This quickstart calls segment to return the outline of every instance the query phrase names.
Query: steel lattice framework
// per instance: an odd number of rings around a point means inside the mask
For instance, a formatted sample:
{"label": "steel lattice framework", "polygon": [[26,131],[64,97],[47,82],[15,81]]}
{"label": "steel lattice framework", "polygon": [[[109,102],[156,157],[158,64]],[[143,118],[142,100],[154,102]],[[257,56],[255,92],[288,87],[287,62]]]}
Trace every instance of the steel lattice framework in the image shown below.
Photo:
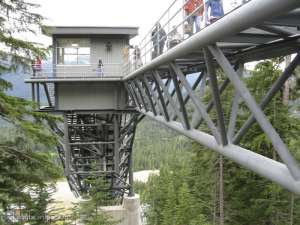
{"label": "steel lattice framework", "polygon": [[[132,169],[132,148],[136,126],[144,115],[188,137],[220,154],[295,193],[300,194],[300,173],[299,164],[263,111],[286,82],[292,75],[295,69],[300,63],[300,0],[252,0],[202,30],[126,76],[109,81],[118,83],[123,82],[129,95],[130,104],[122,110],[105,111],[101,109],[96,109],[91,112],[74,111],[70,112],[63,111],[64,119],[64,125],[53,125],[53,129],[60,138],[59,154],[72,190],[78,195],[90,192],[91,186],[87,181],[91,177],[103,177],[108,185],[106,189],[99,187],[99,191],[107,192],[109,198],[121,198],[126,193],[133,194],[132,186],[133,182]],[[258,101],[254,97],[250,92],[242,77],[245,63],[277,57],[283,57],[292,54],[296,55],[292,61],[269,89],[264,97]],[[261,129],[269,139],[280,157],[279,161],[269,158],[257,153],[257,149],[246,149],[239,145],[241,141],[255,122],[259,125]],[[49,104],[48,111],[53,111],[54,100],[50,93],[54,82],[72,82],[72,78],[42,78],[34,77],[27,82],[32,83],[33,99],[39,102],[40,96],[39,85],[43,85]],[[229,88],[235,88],[230,97],[232,101],[230,114],[226,116],[222,99],[223,95]],[[241,105],[246,106],[251,114],[241,127],[237,125],[237,120],[241,112]],[[86,77],[85,82],[102,82],[107,78]],[[212,96],[208,102],[204,100],[204,96]],[[224,75],[220,76],[218,71],[222,71]]]}
{"label": "steel lattice framework", "polygon": [[64,125],[60,128],[54,124],[52,128],[60,138],[60,146],[58,146],[58,152],[64,168],[66,176],[72,190],[77,196],[89,193],[91,186],[90,181],[97,178],[102,178],[105,182],[105,188],[99,186],[99,191],[101,191],[106,195],[106,199],[108,203],[113,200],[121,199],[125,193],[132,195],[132,148],[136,126],[138,122],[139,116],[136,112],[116,113],[117,112],[105,113],[99,113],[66,113],[64,116]]}
{"label": "steel lattice framework", "polygon": [[[300,7],[300,2],[293,0],[284,1],[276,0],[268,0],[264,1],[254,0],[239,9],[219,20],[192,37],[127,76],[124,80],[128,91],[137,111],[151,118],[217,152],[245,167],[279,184],[285,188],[300,195],[300,173],[299,164],[289,150],[278,133],[265,115],[264,110],[274,96],[278,93],[300,63],[299,42],[300,10],[295,8]],[[296,54],[296,56],[281,75],[270,88],[265,96],[258,103],[242,79],[245,63],[269,58],[286,56],[290,54]],[[239,146],[241,140],[254,123],[257,123],[269,139],[280,158],[280,162]],[[231,97],[232,101],[231,112],[228,118],[225,117],[222,93],[231,86],[235,89]],[[237,126],[236,122],[240,112],[240,104],[246,105],[251,115],[242,126]],[[212,99],[205,105],[203,98],[203,94],[208,88]],[[216,71],[221,70],[225,75],[225,80],[221,80]],[[212,110],[217,115],[212,118]]]}

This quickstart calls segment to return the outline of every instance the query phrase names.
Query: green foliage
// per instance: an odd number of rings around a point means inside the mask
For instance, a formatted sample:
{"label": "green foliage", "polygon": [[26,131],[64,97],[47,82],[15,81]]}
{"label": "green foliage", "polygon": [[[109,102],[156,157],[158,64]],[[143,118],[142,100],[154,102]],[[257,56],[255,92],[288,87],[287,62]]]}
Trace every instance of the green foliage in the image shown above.
{"label": "green foliage", "polygon": [[[0,43],[2,47],[0,51],[0,58],[1,62],[0,74],[19,68],[23,68],[23,71],[30,66],[32,61],[37,57],[45,57],[47,53],[46,49],[41,48],[41,45],[26,40],[26,36],[31,33],[35,34],[35,32],[41,28],[43,19],[42,16],[33,12],[39,5],[22,0],[18,1],[8,0],[0,1]],[[4,92],[13,86],[10,83],[4,80],[0,76],[0,118],[4,119],[18,128],[18,132],[21,132],[30,139],[33,139],[37,142],[42,142],[49,146],[53,146],[56,142],[55,138],[45,129],[46,125],[45,121],[53,122],[59,118],[45,114],[34,112],[36,106],[31,102],[24,99],[9,96]],[[8,61],[5,65],[1,63],[5,61]],[[18,37],[14,35],[18,33]]]}
{"label": "green foliage", "polygon": [[136,133],[135,140],[133,148],[134,166],[134,171],[154,169],[159,169],[163,165],[167,165],[173,161],[184,161],[190,158],[190,152],[187,150],[191,147],[191,143],[186,141],[188,139],[181,136],[176,133],[166,129],[165,127],[146,118],[138,125]]}
{"label": "green foliage", "polygon": [[162,168],[159,176],[152,176],[146,186],[145,196],[142,197],[144,204],[150,205],[146,213],[148,224],[159,225],[195,225],[193,224],[209,225],[206,219],[199,209],[199,205],[195,196],[188,183],[189,181],[189,176],[190,171],[186,169],[187,165],[183,166],[177,165],[173,165],[173,168],[168,167]]}
{"label": "green foliage", "polygon": [[102,212],[101,206],[106,205],[113,205],[116,203],[111,195],[106,191],[109,187],[104,177],[99,177],[97,178],[93,177],[87,180],[87,184],[92,185],[91,191],[85,200],[81,201],[78,205],[74,207],[73,212],[73,220],[71,223],[78,221],[86,225],[115,225],[119,222],[114,220],[109,216]]}
{"label": "green foliage", "polygon": [[[53,182],[61,176],[61,171],[54,162],[53,155],[53,150],[58,142],[49,130],[47,124],[58,120],[57,117],[35,112],[36,105],[33,103],[24,99],[8,96],[5,92],[13,86],[0,77],[0,124],[1,128],[0,143],[0,210],[2,215],[7,215],[12,205],[19,205],[26,215],[31,214],[35,219],[29,221],[29,225],[42,224],[48,224],[43,216],[46,212],[47,205],[51,202],[51,190],[48,189],[48,184]],[[4,73],[13,71],[19,69],[25,72],[31,65],[32,60],[38,57],[45,57],[48,51],[39,44],[31,42],[26,40],[29,34],[33,34],[41,28],[43,17],[33,12],[38,6],[38,5],[22,0],[2,0],[0,3],[0,76]],[[3,223],[8,224],[13,221],[8,220]],[[25,224],[22,220],[18,224]]]}
{"label": "green foliage", "polygon": [[[2,0],[0,3],[0,42],[2,46],[0,53],[0,59],[8,59],[12,62],[8,69],[13,69],[21,65],[26,66],[31,63],[32,59],[35,59],[35,57],[45,57],[46,55],[45,49],[41,48],[40,44],[31,42],[19,37],[30,34],[36,34],[36,31],[40,29],[44,18],[40,15],[34,12],[39,5],[31,3],[27,1],[23,0],[16,1],[12,0]],[[8,68],[2,67],[3,70]]]}
{"label": "green foliage", "polygon": [[52,183],[44,186],[30,186],[26,192],[30,193],[31,197],[31,198],[27,203],[26,201],[24,213],[25,214],[29,216],[29,221],[28,221],[30,225],[50,225],[54,223],[55,221],[56,220],[52,218],[55,218],[56,210],[53,210],[49,209],[49,205],[54,202],[52,198],[51,197],[52,195],[55,191],[55,187]]}
{"label": "green foliage", "polygon": [[[218,224],[219,210],[218,193],[219,183],[218,171],[219,155],[198,144],[182,144],[186,147],[184,160],[180,161],[179,154],[175,160],[171,155],[180,151],[173,142],[177,139],[170,139],[170,148],[163,156],[165,166],[160,166],[160,176],[153,176],[146,185],[137,184],[137,189],[142,196],[142,202],[148,206],[146,211],[148,225],[194,225]],[[277,185],[228,160],[224,159],[225,225],[279,225],[300,224],[300,215],[298,211],[300,207],[300,198],[291,194]],[[299,135],[300,131],[300,119],[289,113],[289,107],[282,104],[282,93],[279,92],[273,99],[265,110],[266,115],[295,157],[300,161],[300,153],[299,149],[300,143]],[[279,65],[282,60],[268,60],[257,64],[251,76],[243,78],[250,91],[259,102],[282,72]],[[269,139],[255,123],[242,140],[240,145],[255,152],[280,161],[279,157]],[[231,87],[222,94],[222,101],[226,119],[229,118],[232,100],[235,90]],[[250,115],[249,109],[242,101],[237,121],[238,130]],[[150,152],[142,152],[147,156],[156,149],[157,140],[161,134],[147,142],[146,150]],[[143,137],[151,136],[155,132],[159,133],[163,131],[146,128],[139,135]],[[160,160],[160,155],[154,158],[148,157],[155,162]],[[214,109],[210,114],[214,121],[216,117]],[[209,101],[210,95],[209,91],[205,97],[205,101]],[[295,99],[300,97],[294,94],[290,98]],[[220,81],[224,80],[223,75],[219,74]],[[292,94],[298,92],[291,89]],[[201,129],[207,129],[204,125]],[[140,148],[134,150],[140,151]]]}

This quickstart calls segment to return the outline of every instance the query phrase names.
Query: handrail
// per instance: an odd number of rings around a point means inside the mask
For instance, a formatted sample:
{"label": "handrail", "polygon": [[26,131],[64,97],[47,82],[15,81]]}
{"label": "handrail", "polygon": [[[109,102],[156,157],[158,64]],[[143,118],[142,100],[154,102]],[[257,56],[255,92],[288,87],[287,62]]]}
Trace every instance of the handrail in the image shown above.
{"label": "handrail", "polygon": [[[187,0],[182,4],[180,4],[180,8],[177,4],[180,0],[174,0],[164,13],[160,16],[159,20],[155,22],[151,28],[140,42],[138,46],[134,47],[139,51],[139,56],[135,55],[135,51],[130,52],[129,56],[129,60],[124,67],[130,70],[125,71],[126,76],[127,75],[137,69],[141,66],[149,62],[154,59],[151,55],[151,51],[152,53],[154,48],[158,52],[154,53],[157,58],[160,54],[159,46],[163,40],[162,53],[169,51],[170,47],[169,45],[167,50],[166,45],[170,43],[170,35],[176,31],[182,37],[181,38],[180,42],[184,41],[189,38],[195,34],[195,32],[189,35],[184,32],[184,24],[193,16],[200,10],[203,9],[203,14],[201,22],[205,24],[205,26],[200,27],[200,30],[204,29],[208,25],[206,20],[207,18],[207,12],[206,3],[203,3],[195,8],[193,12],[192,12],[187,15],[183,14],[182,19],[177,17],[180,16],[180,12],[185,12],[184,8],[187,3]],[[228,12],[223,14],[224,16],[230,13],[238,8],[242,5],[247,3],[252,0],[247,0],[249,1],[244,1],[236,7]],[[173,24],[171,29],[169,28],[165,35],[161,37],[159,35],[162,30],[166,30],[167,27],[170,27],[171,24]],[[151,37],[156,37],[160,38],[156,41],[153,41]],[[169,15],[172,9],[175,11],[171,16]],[[160,27],[156,30],[157,24],[160,24]],[[177,30],[181,27],[181,31],[177,31]],[[165,18],[167,14],[169,18]],[[223,2],[222,0],[219,1]],[[134,65],[136,66],[129,66]]]}
{"label": "handrail", "polygon": [[[156,21],[160,21],[168,12],[172,7],[178,0],[174,0],[170,6],[168,8],[163,14],[161,17],[160,15],[160,18]],[[139,44],[139,47],[144,40],[145,39],[146,39],[148,35],[152,32],[153,28],[155,28],[155,23],[153,27],[151,27],[151,29],[149,31],[142,40]]]}
{"label": "handrail", "polygon": [[[254,26],[263,21],[264,21],[273,16],[282,14],[298,7],[300,3],[296,0],[287,0],[283,2],[279,0],[264,0],[263,2],[259,0],[251,0],[236,9],[232,10],[226,14],[226,18],[221,18],[217,21],[204,28],[204,31],[198,33],[173,48],[169,49],[159,56],[134,70],[128,71],[127,75],[122,80],[126,80],[130,79],[139,74],[143,73],[163,64],[171,61],[185,54],[192,52],[197,48],[203,47],[220,41],[220,37],[230,36]],[[253,17],[254,13],[256,17]]]}
{"label": "handrail", "polygon": [[101,65],[94,63],[92,64],[77,64],[73,65],[55,64],[32,64],[33,77],[45,78],[60,77],[66,77],[64,78],[71,77],[69,78],[78,77],[107,77],[111,76],[116,77],[122,76],[124,69],[122,63],[105,63]]}
{"label": "handrail", "polygon": [[[179,24],[175,26],[175,28],[170,31],[164,36],[160,39],[159,38],[158,43],[156,43],[157,44],[153,46],[153,47],[160,44],[159,43],[159,42],[163,40],[163,39],[168,37],[173,31],[177,30],[178,26],[179,27],[186,21],[191,17],[199,10],[203,7],[204,7],[204,4],[203,4],[199,6],[191,13],[191,14],[185,17],[184,18]],[[176,14],[173,15],[172,18],[169,19],[167,23],[171,21],[181,10],[181,9],[177,11]],[[160,28],[155,34],[159,33],[160,30],[164,28],[167,24],[166,24]],[[142,55],[142,58],[145,54],[149,53],[150,50],[153,50],[151,49],[149,50]],[[147,42],[150,43],[150,42],[151,41]]]}

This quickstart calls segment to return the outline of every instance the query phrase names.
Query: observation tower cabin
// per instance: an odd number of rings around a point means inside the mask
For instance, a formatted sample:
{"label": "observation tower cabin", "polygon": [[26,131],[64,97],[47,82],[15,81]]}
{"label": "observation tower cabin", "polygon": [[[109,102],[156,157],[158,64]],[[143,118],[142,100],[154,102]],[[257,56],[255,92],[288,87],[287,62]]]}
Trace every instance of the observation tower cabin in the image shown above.
{"label": "observation tower cabin", "polygon": [[[138,34],[138,27],[47,27],[47,34],[52,36],[53,44],[53,56],[52,63],[39,64],[39,63],[33,65],[33,76],[25,81],[32,84],[32,97],[34,101],[38,102],[41,111],[88,111],[111,110],[126,110],[127,106],[127,94],[121,81],[129,61],[129,41]],[[46,99],[41,97],[46,95]],[[43,105],[47,102],[46,106]]]}

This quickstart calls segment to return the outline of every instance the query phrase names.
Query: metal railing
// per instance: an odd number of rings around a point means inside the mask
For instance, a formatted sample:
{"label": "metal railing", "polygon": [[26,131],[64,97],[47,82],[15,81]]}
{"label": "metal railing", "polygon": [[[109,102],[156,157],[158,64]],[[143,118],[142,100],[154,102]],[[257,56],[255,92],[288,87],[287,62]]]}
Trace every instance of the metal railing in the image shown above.
{"label": "metal railing", "polygon": [[[124,74],[128,75],[143,65],[147,64],[152,60],[170,49],[176,45],[188,39],[196,33],[208,26],[212,23],[238,8],[251,0],[242,0],[240,3],[236,2],[229,11],[225,12],[223,16],[215,19],[214,21],[210,21],[208,16],[209,12],[207,6],[209,1],[204,3],[196,7],[194,11],[187,14],[185,10],[188,0],[174,0],[169,7],[144,37],[139,44],[133,47],[130,51],[128,59],[124,66]],[[219,0],[222,2],[227,0]],[[203,10],[203,14],[199,12]]]}
{"label": "metal railing", "polygon": [[112,63],[108,64],[104,64],[102,65],[96,64],[75,65],[49,64],[36,64],[32,65],[33,77],[42,78],[73,78],[106,77],[121,77],[123,74],[123,64],[119,63]]}

